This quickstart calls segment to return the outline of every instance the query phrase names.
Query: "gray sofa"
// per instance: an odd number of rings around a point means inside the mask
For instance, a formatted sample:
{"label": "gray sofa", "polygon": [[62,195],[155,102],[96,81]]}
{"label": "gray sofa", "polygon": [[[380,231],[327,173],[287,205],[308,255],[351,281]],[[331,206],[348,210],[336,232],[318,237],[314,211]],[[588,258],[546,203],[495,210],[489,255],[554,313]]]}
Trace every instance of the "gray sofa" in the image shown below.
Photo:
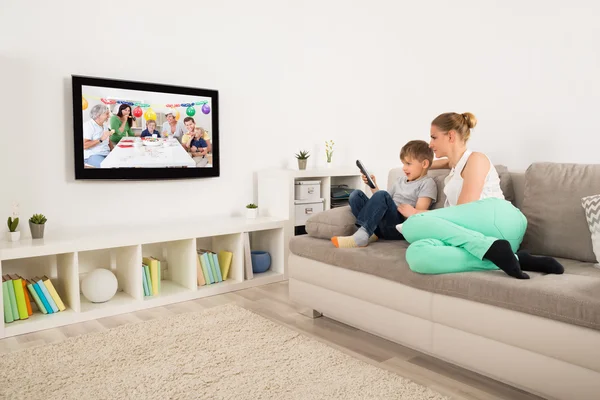
{"label": "gray sofa", "polygon": [[[556,256],[566,268],[563,275],[530,274],[531,280],[519,280],[509,277],[501,271],[492,271],[437,275],[421,275],[410,270],[405,260],[406,242],[381,240],[362,249],[335,249],[329,239],[334,234],[352,234],[356,229],[349,207],[332,209],[313,216],[306,224],[307,234],[290,239],[289,272],[290,299],[295,303],[318,313],[549,399],[600,399],[600,273],[592,247],[590,234],[580,200],[584,196],[600,193],[600,165],[535,163],[524,173],[512,173],[497,165],[504,195],[528,216],[528,228],[522,247],[534,253]],[[443,179],[449,171],[429,171],[438,184],[438,207],[443,205]],[[403,172],[400,168],[389,171],[388,186]]]}

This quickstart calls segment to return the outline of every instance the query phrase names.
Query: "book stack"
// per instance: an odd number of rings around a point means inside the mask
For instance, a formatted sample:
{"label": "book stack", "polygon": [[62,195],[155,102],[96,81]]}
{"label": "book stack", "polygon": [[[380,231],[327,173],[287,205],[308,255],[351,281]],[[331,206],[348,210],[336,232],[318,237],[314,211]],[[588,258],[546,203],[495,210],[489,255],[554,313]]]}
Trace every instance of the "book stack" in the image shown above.
{"label": "book stack", "polygon": [[220,251],[218,254],[208,250],[199,249],[197,252],[197,282],[198,286],[209,285],[227,280],[232,260],[233,253],[226,251]]}
{"label": "book stack", "polygon": [[7,275],[2,276],[4,315],[5,324],[18,320],[28,319],[36,309],[45,314],[52,314],[67,309],[51,281],[47,276],[25,279],[19,275],[15,274]]}
{"label": "book stack", "polygon": [[143,282],[143,286],[144,296],[155,296],[159,294],[161,290],[161,264],[160,260],[154,257],[145,257],[141,260],[143,261],[142,268]]}

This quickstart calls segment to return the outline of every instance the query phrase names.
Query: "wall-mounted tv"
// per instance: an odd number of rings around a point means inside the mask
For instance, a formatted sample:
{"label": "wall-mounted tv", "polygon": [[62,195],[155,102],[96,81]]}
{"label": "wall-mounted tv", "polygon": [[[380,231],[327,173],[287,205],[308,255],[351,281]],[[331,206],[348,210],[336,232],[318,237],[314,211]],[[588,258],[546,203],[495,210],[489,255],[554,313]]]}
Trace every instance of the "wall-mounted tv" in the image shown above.
{"label": "wall-mounted tv", "polygon": [[218,94],[216,90],[151,83],[72,75],[74,138],[75,179],[166,179],[218,177],[220,169],[219,144]]}

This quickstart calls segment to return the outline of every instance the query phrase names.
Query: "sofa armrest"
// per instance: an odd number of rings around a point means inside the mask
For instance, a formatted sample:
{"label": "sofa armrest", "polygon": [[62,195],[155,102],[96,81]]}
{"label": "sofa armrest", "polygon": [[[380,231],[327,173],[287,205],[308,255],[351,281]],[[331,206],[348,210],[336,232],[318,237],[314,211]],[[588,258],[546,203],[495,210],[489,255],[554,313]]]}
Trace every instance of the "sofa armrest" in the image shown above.
{"label": "sofa armrest", "polygon": [[325,239],[329,239],[335,236],[346,236],[354,234],[358,228],[355,224],[356,220],[349,206],[345,206],[324,211],[314,215],[307,220],[305,226],[307,234],[312,237]]}

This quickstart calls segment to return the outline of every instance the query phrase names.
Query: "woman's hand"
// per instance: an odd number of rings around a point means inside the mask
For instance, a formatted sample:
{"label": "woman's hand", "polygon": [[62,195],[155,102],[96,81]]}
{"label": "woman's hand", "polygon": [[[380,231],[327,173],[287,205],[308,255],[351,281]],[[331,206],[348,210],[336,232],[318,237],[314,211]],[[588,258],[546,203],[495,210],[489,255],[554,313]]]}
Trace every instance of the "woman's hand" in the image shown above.
{"label": "woman's hand", "polygon": [[398,212],[404,216],[406,218],[408,218],[413,215],[417,213],[417,209],[412,206],[408,204],[400,204],[397,208]]}

